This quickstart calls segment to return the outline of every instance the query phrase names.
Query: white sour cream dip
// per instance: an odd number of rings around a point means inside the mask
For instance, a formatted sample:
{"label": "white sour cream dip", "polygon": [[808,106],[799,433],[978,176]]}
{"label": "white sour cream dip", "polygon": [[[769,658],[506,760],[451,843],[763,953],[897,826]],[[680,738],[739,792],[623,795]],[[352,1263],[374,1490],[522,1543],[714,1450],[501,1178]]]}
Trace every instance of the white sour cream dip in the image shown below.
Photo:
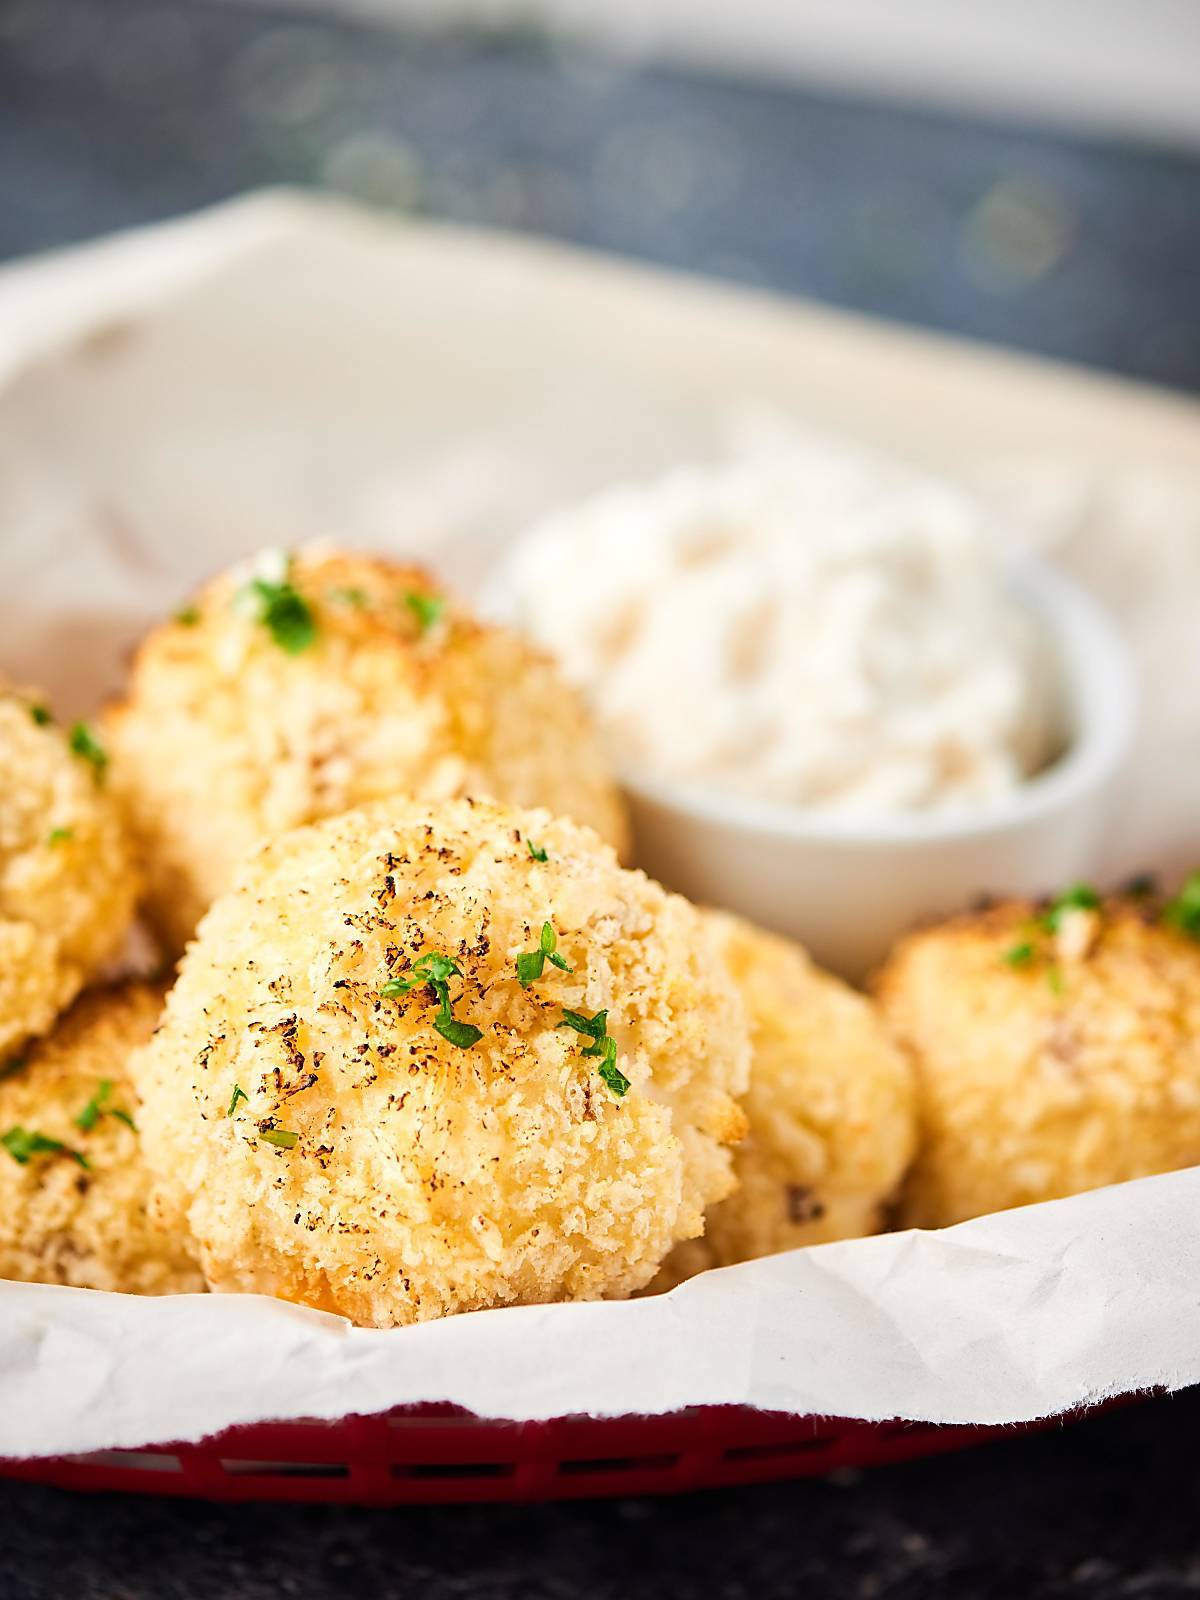
{"label": "white sour cream dip", "polygon": [[552,653],[589,696],[617,765],[628,776],[683,781],[808,808],[871,815],[985,806],[1017,788],[1055,753],[1058,689],[1052,654],[1033,619],[1007,592],[1000,544],[982,506],[964,491],[863,451],[823,443],[743,463],[678,471],[645,486],[618,488],[542,522],[521,541],[507,563],[500,589],[506,613]]}

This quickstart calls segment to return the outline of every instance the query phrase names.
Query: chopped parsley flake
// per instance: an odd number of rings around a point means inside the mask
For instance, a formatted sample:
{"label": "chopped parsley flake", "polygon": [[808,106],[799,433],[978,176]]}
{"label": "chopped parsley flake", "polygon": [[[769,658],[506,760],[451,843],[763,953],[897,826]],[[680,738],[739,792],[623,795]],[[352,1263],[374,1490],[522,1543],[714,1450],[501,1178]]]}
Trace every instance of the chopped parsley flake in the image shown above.
{"label": "chopped parsley flake", "polygon": [[90,1164],[83,1154],[60,1141],[46,1136],[36,1131],[30,1131],[15,1125],[0,1136],[0,1144],[19,1165],[26,1166],[33,1157],[41,1155],[64,1155],[75,1161],[85,1171],[90,1169]]}
{"label": "chopped parsley flake", "polygon": [[560,970],[568,972],[572,970],[563,957],[557,953],[557,936],[551,922],[547,921],[542,925],[538,949],[520,954],[516,962],[516,971],[522,987],[527,987],[543,975],[544,967],[547,960]]}
{"label": "chopped parsley flake", "polygon": [[532,859],[540,863],[546,863],[548,859],[547,853],[544,848],[537,845],[530,838],[527,843],[529,853]]}
{"label": "chopped parsley flake", "polygon": [[316,622],[308,602],[290,582],[291,558],[284,555],[281,560],[273,563],[272,570],[278,572],[278,577],[260,573],[239,589],[235,597],[235,607],[268,629],[277,645],[288,654],[297,655],[312,647],[317,637]]}
{"label": "chopped parsley flake", "polygon": [[89,1133],[93,1131],[102,1116],[110,1115],[136,1132],[136,1126],[129,1112],[121,1108],[109,1106],[107,1102],[111,1097],[113,1086],[111,1080],[105,1079],[100,1082],[96,1092],[74,1120],[76,1125],[82,1132]]}
{"label": "chopped parsley flake", "polygon": [[195,627],[200,621],[200,611],[196,605],[187,605],[176,611],[174,619],[177,624],[187,627]]}
{"label": "chopped parsley flake", "polygon": [[52,828],[47,836],[47,843],[52,847],[71,840],[74,835],[74,830],[67,826],[57,826]]}
{"label": "chopped parsley flake", "polygon": [[446,604],[445,598],[413,590],[404,595],[404,602],[419,624],[422,633],[427,633],[437,624],[445,612]]}
{"label": "chopped parsley flake", "polygon": [[331,603],[346,606],[360,610],[366,607],[368,600],[367,594],[360,586],[332,587],[328,592],[328,598]]}
{"label": "chopped parsley flake", "polygon": [[481,1029],[454,1018],[447,980],[454,976],[462,977],[461,969],[453,958],[437,952],[429,952],[417,958],[407,975],[387,980],[380,989],[381,998],[395,998],[406,995],[416,988],[431,987],[439,1002],[439,1012],[434,1022],[435,1030],[450,1043],[460,1049],[470,1049],[483,1037]]}
{"label": "chopped parsley flake", "polygon": [[227,1117],[233,1117],[240,1102],[248,1102],[248,1096],[240,1086],[235,1084],[227,1112]]}
{"label": "chopped parsley flake", "polygon": [[292,1149],[298,1144],[299,1134],[295,1131],[278,1128],[271,1128],[267,1129],[260,1129],[260,1139],[278,1148],[288,1150]]}
{"label": "chopped parsley flake", "polygon": [[592,1043],[581,1052],[585,1057],[600,1057],[599,1075],[616,1097],[623,1097],[630,1088],[630,1082],[616,1065],[617,1043],[607,1032],[607,1010],[598,1011],[593,1017],[564,1008],[562,1027],[568,1027],[591,1039]]}
{"label": "chopped parsley flake", "polygon": [[98,779],[102,776],[108,763],[107,753],[83,721],[77,721],[70,729],[68,737],[69,746],[72,752],[91,763]]}
{"label": "chopped parsley flake", "polygon": [[25,1069],[26,1061],[22,1056],[0,1065],[0,1082],[15,1076]]}
{"label": "chopped parsley flake", "polygon": [[1062,995],[1065,986],[1063,974],[1060,967],[1053,965],[1047,971],[1046,976],[1048,985],[1054,995]]}
{"label": "chopped parsley flake", "polygon": [[1193,872],[1187,878],[1174,898],[1163,909],[1163,921],[1194,939],[1200,939],[1200,872]]}
{"label": "chopped parsley flake", "polygon": [[43,726],[50,724],[53,720],[50,710],[44,704],[33,704],[29,708],[31,718],[36,725]]}

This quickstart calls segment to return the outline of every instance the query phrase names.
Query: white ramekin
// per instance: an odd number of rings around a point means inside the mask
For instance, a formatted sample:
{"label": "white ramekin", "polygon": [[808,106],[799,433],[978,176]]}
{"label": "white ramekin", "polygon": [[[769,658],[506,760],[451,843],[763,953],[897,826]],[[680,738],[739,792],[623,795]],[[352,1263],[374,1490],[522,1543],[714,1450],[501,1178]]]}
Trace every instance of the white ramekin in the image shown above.
{"label": "white ramekin", "polygon": [[1058,658],[1066,739],[1064,754],[1004,802],[951,815],[909,814],[877,819],[850,818],[624,774],[635,830],[635,859],[648,873],[696,901],[735,910],[804,944],[820,963],[857,981],[879,962],[898,935],[923,918],[963,908],[981,895],[1038,895],[1094,873],[1116,779],[1131,747],[1136,701],[1132,668],[1124,643],[1102,610],[1072,582],[1040,561],[1023,557],[1009,572],[1012,589],[1039,619]]}

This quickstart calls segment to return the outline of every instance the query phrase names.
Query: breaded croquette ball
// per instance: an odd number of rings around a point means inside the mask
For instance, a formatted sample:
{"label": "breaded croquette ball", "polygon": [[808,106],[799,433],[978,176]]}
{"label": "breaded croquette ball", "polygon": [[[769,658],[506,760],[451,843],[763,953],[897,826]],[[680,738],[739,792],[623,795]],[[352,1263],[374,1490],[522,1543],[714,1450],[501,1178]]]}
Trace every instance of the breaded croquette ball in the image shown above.
{"label": "breaded croquette ball", "polygon": [[118,814],[106,788],[104,751],[81,723],[65,734],[36,694],[0,688],[0,1063],[14,1054],[27,1040],[45,1033],[100,965],[122,944],[132,917],[138,887]]}
{"label": "breaded croquette ball", "polygon": [[665,1269],[663,1287],[701,1270],[803,1246],[878,1232],[914,1152],[915,1096],[911,1066],[889,1037],[871,1002],[817,967],[800,947],[724,913],[709,913],[710,925],[720,940],[731,973],[744,1000],[751,1029],[752,1052],[749,1089],[743,1101],[750,1132],[734,1153],[734,1168],[741,1187],[708,1213],[704,1237],[680,1245]]}
{"label": "breaded croquette ball", "polygon": [[186,1218],[213,1288],[270,1293],[380,1328],[492,1305],[622,1296],[647,1284],[675,1242],[701,1232],[704,1209],[732,1189],[730,1144],[745,1128],[734,1097],[744,1089],[750,1049],[743,1008],[699,912],[638,873],[624,870],[595,834],[559,818],[464,799],[435,806],[398,797],[278,836],[242,865],[236,886],[212,905],[186,955],[160,1031],[134,1064],[164,1214]]}
{"label": "breaded croquette ball", "polygon": [[0,1277],[122,1292],[154,1294],[203,1290],[203,1279],[185,1241],[161,1231],[147,1216],[149,1177],[142,1159],[136,1127],[137,1105],[125,1070],[130,1053],[149,1038],[160,1014],[162,993],[152,986],[132,983],[89,992],[77,1002],[49,1036],[31,1048],[23,1064],[11,1065],[0,1086]]}
{"label": "breaded croquette ball", "polygon": [[1093,892],[1080,886],[1049,906],[1006,904],[910,935],[895,951],[878,979],[879,1002],[896,1036],[911,1050],[918,1084],[919,1152],[907,1187],[904,1219],[909,1225],[940,1227],[988,1212],[1055,1198],[1200,1162],[1200,943],[1165,923],[1148,904],[1118,899],[1101,904]]}
{"label": "breaded croquette ball", "polygon": [[234,868],[253,846],[276,833],[399,792],[433,800],[470,793],[518,805],[538,805],[592,827],[623,852],[626,844],[626,814],[580,701],[549,659],[506,630],[484,625],[438,591],[427,574],[379,559],[314,550],[292,557],[268,551],[253,568],[220,576],[185,610],[150,634],[138,653],[128,694],[108,720],[114,779],[149,871],[149,911],[160,935],[177,951],[211,900],[230,885]]}

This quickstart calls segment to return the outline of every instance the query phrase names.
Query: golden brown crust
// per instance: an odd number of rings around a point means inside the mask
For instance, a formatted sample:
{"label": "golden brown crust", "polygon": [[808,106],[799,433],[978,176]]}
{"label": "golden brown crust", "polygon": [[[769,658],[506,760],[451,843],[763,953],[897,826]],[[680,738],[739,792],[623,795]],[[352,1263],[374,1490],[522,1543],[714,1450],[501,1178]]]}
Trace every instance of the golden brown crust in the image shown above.
{"label": "golden brown crust", "polygon": [[108,716],[115,782],[150,870],[149,911],[170,947],[180,949],[209,902],[228,886],[237,863],[260,841],[282,830],[398,792],[434,799],[473,793],[520,805],[539,805],[595,828],[622,852],[628,843],[625,811],[580,701],[547,657],[505,630],[481,624],[450,599],[433,625],[425,626],[408,600],[445,598],[428,573],[381,559],[313,549],[296,556],[289,577],[315,617],[316,635],[311,647],[291,655],[237,601],[246,574],[226,573],[204,589],[186,616],[154,629],[137,653],[128,695]]}
{"label": "golden brown crust", "polygon": [[131,921],[138,886],[128,846],[105,781],[88,759],[71,751],[62,728],[34,718],[44,702],[35,692],[0,690],[0,1061],[12,1056],[26,1041],[45,1033],[92,975],[119,948]]}
{"label": "golden brown crust", "polygon": [[[134,1064],[164,1215],[187,1218],[214,1288],[264,1291],[381,1327],[496,1304],[620,1296],[645,1285],[675,1241],[700,1232],[704,1208],[732,1187],[727,1139],[742,1121],[732,1098],[743,1089],[749,1053],[744,1014],[698,912],[637,873],[623,871],[595,834],[549,815],[460,800],[433,807],[395,798],[277,837],[245,864],[235,888],[212,906],[184,960],[161,1030]],[[428,952],[451,957],[462,971],[447,980],[455,1019],[482,1030],[477,1044],[461,1049],[437,1032],[438,1000],[428,984],[390,995],[380,992]],[[618,1099],[583,1050],[589,1040],[563,1024],[566,1009],[591,1015],[605,1009],[630,1091]],[[537,947],[543,921],[551,921],[570,973],[550,966],[526,988],[514,971],[518,954]],[[263,1139],[282,1128],[290,1149]],[[548,854],[544,864],[530,855],[530,839]]]}
{"label": "golden brown crust", "polygon": [[[51,1034],[31,1049],[24,1064],[0,1081],[0,1136],[16,1129],[45,1136],[79,1152],[89,1165],[86,1170],[67,1153],[36,1153],[21,1164],[8,1148],[0,1148],[0,1277],[122,1292],[154,1294],[203,1290],[203,1279],[184,1239],[161,1232],[147,1213],[149,1181],[135,1132],[114,1111],[136,1116],[138,1107],[125,1068],[130,1053],[149,1039],[161,1010],[162,992],[150,985],[128,984],[92,991],[77,1001]],[[77,1120],[107,1082],[112,1086],[91,1129],[79,1128]]]}
{"label": "golden brown crust", "polygon": [[1200,1153],[1200,944],[1160,922],[1154,903],[1120,898],[1064,914],[1057,932],[1045,928],[1045,906],[1013,901],[915,933],[900,943],[876,982],[881,1009],[916,1065],[921,1148],[906,1191],[903,1219],[911,1225],[944,1226],[972,1216],[1193,1164]]}
{"label": "golden brown crust", "polygon": [[709,1210],[704,1237],[679,1245],[657,1286],[666,1287],[698,1271],[806,1245],[879,1231],[915,1147],[915,1091],[909,1062],[890,1039],[869,1000],[817,968],[800,947],[724,913],[708,913],[709,925],[720,941],[732,977],[743,997],[751,1029],[752,1052],[749,1088],[743,1103],[750,1132],[733,1156],[739,1190]]}

